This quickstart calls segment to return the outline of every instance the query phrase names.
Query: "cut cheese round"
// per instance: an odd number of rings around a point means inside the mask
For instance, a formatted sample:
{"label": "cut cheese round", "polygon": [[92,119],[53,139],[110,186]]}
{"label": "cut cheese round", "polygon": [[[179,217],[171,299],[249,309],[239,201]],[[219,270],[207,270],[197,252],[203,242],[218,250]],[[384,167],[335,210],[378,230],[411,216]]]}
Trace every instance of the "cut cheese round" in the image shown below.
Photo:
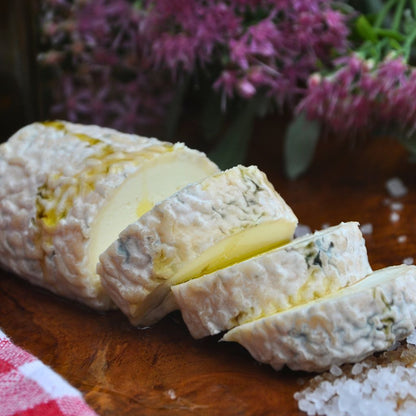
{"label": "cut cheese round", "polygon": [[215,272],[172,287],[172,291],[187,326],[193,337],[198,338],[215,334],[242,324],[274,313],[334,292],[361,279],[372,271],[369,264],[364,240],[357,222],[347,222],[294,240],[286,245]]}
{"label": "cut cheese round", "polygon": [[334,294],[234,328],[224,335],[223,340],[237,342],[244,346],[256,360],[269,364],[277,371],[285,365],[294,370],[313,371],[323,371],[335,365],[360,361],[374,352],[385,350],[406,337],[413,331],[416,325],[416,266],[401,265],[388,267],[374,272],[362,280]]}
{"label": "cut cheese round", "polygon": [[255,167],[238,166],[207,178],[199,183],[189,185],[160,203],[121,233],[119,238],[101,255],[97,270],[104,286],[115,302],[129,318],[134,325],[150,325],[177,307],[170,290],[171,286],[219,269],[287,242],[292,239],[297,222],[296,216],[270,183],[264,174]]}
{"label": "cut cheese round", "polygon": [[182,144],[171,144],[155,139],[120,133],[111,129],[57,121],[32,124],[21,129],[5,143],[0,146],[0,227],[0,262],[2,266],[29,280],[54,292],[82,302],[94,308],[105,309],[112,305],[110,298],[103,290],[96,269],[99,254],[117,239],[119,232],[153,206],[190,182],[198,181],[220,170],[204,154],[188,148]]}

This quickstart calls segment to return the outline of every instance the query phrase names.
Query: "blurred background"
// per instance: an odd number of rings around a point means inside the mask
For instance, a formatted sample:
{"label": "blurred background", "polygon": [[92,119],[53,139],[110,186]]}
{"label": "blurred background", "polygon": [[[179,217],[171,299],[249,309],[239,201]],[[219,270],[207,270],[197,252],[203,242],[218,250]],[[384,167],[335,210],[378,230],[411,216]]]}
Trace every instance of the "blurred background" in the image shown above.
{"label": "blurred background", "polygon": [[413,52],[416,35],[416,6],[414,1],[400,0],[331,1],[321,0],[278,1],[232,0],[225,1],[173,0],[17,0],[0,3],[0,140],[4,141],[19,128],[33,121],[59,118],[75,122],[108,126],[120,130],[172,141],[180,140],[207,153],[223,168],[242,163],[267,124],[268,137],[261,140],[281,154],[288,177],[296,178],[307,170],[312,161],[318,141],[328,139],[356,144],[371,137],[393,136],[405,146],[411,156],[415,154],[416,104],[416,73],[413,66]]}
{"label": "blurred background", "polygon": [[39,46],[37,17],[38,13],[36,2],[17,0],[1,2],[0,7],[0,140],[4,141],[15,131],[25,124],[42,118],[44,110],[43,104],[39,102],[41,95],[39,90],[40,84],[36,62],[36,54]]}

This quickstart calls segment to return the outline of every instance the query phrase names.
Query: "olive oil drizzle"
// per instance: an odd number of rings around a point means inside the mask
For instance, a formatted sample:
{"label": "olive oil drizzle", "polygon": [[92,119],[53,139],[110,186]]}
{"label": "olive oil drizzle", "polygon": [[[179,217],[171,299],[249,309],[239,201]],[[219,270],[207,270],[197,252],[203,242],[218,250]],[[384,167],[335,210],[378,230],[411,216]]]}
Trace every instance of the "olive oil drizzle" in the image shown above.
{"label": "olive oil drizzle", "polygon": [[136,166],[161,154],[173,151],[174,145],[166,142],[146,147],[139,151],[124,152],[97,138],[83,134],[71,132],[63,123],[56,121],[42,123],[46,126],[63,132],[63,137],[67,135],[74,137],[87,143],[89,147],[94,147],[94,153],[84,159],[82,169],[71,177],[64,176],[63,172],[57,172],[49,174],[45,182],[38,187],[36,198],[36,217],[33,222],[37,229],[36,243],[42,248],[43,257],[40,261],[45,280],[53,284],[54,277],[48,272],[47,259],[56,255],[53,249],[53,238],[54,230],[59,223],[65,219],[79,196],[85,196],[95,190],[95,185],[100,178],[113,173],[122,172],[130,165]]}
{"label": "olive oil drizzle", "polygon": [[63,123],[53,121],[42,123],[49,127],[64,131],[64,135],[70,135],[88,143],[88,146],[93,146],[96,150],[93,155],[88,156],[84,162],[84,168],[70,178],[62,176],[62,173],[56,173],[49,175],[45,183],[38,187],[36,202],[36,218],[38,222],[42,222],[46,227],[55,227],[61,220],[65,218],[72,207],[75,200],[78,196],[84,196],[95,190],[95,185],[98,179],[109,174],[123,171],[128,164],[136,166],[145,161],[150,160],[157,155],[168,152],[173,150],[173,145],[169,143],[163,143],[151,146],[135,152],[123,152],[113,148],[112,146],[99,139],[84,134],[74,133],[69,130]]}

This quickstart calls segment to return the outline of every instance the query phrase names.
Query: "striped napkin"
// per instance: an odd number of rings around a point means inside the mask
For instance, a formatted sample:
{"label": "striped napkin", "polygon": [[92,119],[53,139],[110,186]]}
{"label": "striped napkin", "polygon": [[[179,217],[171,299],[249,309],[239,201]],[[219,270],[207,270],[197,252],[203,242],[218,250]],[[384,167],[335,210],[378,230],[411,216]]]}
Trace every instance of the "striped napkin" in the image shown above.
{"label": "striped napkin", "polygon": [[98,416],[95,412],[86,404],[80,392],[69,384],[60,376],[34,356],[17,346],[0,330],[0,416]]}

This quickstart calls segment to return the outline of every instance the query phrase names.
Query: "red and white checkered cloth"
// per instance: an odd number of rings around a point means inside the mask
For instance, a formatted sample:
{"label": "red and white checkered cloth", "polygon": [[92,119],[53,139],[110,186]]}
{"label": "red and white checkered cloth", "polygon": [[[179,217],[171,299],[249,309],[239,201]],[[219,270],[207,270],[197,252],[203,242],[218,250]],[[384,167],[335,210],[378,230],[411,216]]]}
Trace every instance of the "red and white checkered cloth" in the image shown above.
{"label": "red and white checkered cloth", "polygon": [[34,356],[16,345],[0,330],[0,416],[98,416],[87,404],[79,391],[73,387],[60,376]]}

